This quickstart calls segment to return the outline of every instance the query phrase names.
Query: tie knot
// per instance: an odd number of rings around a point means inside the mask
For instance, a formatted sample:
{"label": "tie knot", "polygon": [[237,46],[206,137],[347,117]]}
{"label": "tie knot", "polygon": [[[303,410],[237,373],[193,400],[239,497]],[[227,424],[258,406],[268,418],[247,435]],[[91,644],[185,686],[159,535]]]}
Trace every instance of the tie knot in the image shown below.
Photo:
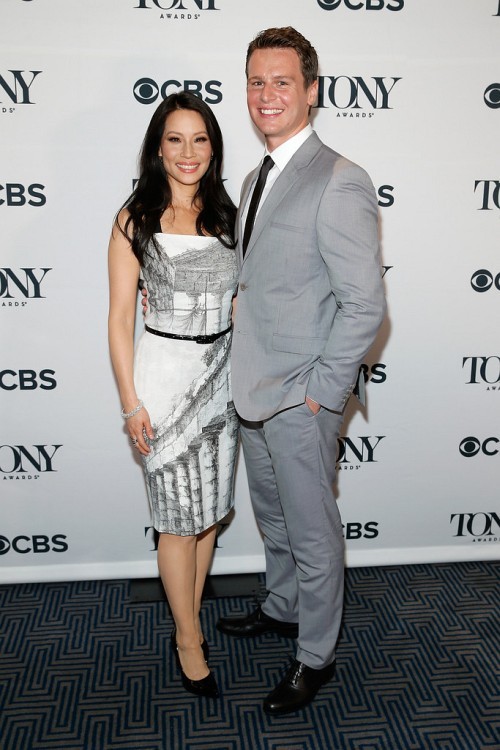
{"label": "tie knot", "polygon": [[263,161],[260,171],[260,175],[267,175],[274,165],[274,161],[273,161],[271,156],[270,155],[266,155]]}

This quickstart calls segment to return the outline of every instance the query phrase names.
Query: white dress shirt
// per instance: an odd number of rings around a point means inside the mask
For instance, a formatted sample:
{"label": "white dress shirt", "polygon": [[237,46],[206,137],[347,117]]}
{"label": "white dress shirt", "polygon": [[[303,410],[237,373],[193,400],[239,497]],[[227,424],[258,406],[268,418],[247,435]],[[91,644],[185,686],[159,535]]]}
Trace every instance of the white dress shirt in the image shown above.
{"label": "white dress shirt", "polygon": [[[301,131],[284,142],[270,153],[266,147],[265,152],[259,166],[261,166],[262,162],[266,155],[270,155],[273,159],[274,165],[269,172],[258,206],[256,216],[258,213],[273,185],[279,175],[296,152],[313,132],[312,126],[308,123]],[[242,218],[242,226],[245,226],[246,218],[253,189],[249,193],[249,194]]]}

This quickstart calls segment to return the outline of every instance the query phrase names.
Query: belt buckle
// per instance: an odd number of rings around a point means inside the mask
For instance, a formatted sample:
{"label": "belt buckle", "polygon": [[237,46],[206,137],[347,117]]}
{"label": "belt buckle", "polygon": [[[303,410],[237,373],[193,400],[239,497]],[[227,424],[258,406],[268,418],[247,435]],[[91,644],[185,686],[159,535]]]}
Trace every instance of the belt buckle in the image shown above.
{"label": "belt buckle", "polygon": [[214,340],[215,342],[215,338],[214,334],[210,334],[212,335],[205,335],[196,337],[196,343],[199,344],[204,344],[213,343]]}

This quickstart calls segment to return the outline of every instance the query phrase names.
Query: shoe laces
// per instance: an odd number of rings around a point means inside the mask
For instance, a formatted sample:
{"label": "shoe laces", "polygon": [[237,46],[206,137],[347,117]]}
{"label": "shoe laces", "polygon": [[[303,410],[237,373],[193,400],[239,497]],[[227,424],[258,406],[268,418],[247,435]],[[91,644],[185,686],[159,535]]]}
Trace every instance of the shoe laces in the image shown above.
{"label": "shoe laces", "polygon": [[296,685],[302,676],[302,675],[305,670],[306,666],[302,663],[293,664],[290,671],[291,671],[289,681],[291,685]]}

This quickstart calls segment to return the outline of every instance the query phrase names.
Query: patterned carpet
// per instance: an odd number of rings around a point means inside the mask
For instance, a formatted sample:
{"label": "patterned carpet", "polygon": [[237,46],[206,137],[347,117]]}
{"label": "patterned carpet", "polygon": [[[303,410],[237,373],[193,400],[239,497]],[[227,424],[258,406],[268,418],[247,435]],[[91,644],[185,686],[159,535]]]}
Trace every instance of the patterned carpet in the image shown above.
{"label": "patterned carpet", "polygon": [[293,642],[268,634],[249,640],[227,639],[214,629],[220,614],[245,612],[254,604],[251,597],[211,598],[204,603],[205,632],[211,645],[211,663],[224,695],[219,701],[208,703],[183,692],[166,645],[172,622],[164,601],[132,602],[129,581],[101,581],[0,586],[0,747],[4,750],[60,749],[109,750],[481,750],[500,748],[499,563],[465,563],[348,569],[345,618],[338,649],[338,671],[333,681],[321,689],[314,704],[292,716],[270,718],[261,711],[261,699],[272,687],[293,652]]}

